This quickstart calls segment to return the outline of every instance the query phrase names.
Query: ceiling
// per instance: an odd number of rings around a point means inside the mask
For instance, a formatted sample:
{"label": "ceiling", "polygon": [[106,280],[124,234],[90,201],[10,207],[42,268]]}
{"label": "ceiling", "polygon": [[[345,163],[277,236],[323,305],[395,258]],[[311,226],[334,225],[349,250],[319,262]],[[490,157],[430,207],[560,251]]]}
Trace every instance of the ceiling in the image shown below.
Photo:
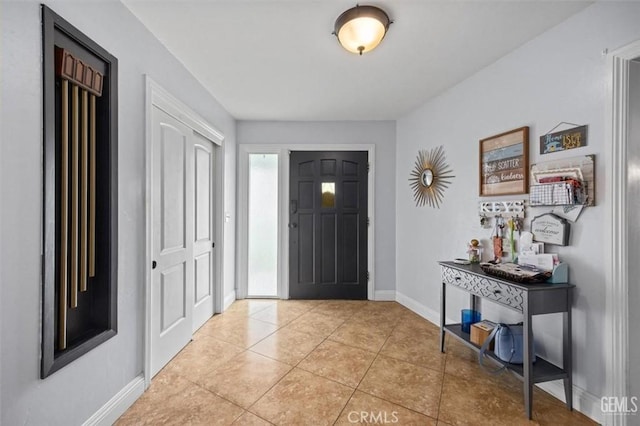
{"label": "ceiling", "polygon": [[335,19],[345,10],[355,5],[355,1],[327,0],[322,1],[302,0],[275,1],[265,0],[171,0],[167,1],[123,0],[125,4],[143,23],[185,66],[235,118],[242,120],[382,120],[399,118],[592,3],[581,1],[509,1],[391,0],[366,2],[384,9],[394,21],[381,45],[375,51],[359,56],[344,51],[332,34]]}

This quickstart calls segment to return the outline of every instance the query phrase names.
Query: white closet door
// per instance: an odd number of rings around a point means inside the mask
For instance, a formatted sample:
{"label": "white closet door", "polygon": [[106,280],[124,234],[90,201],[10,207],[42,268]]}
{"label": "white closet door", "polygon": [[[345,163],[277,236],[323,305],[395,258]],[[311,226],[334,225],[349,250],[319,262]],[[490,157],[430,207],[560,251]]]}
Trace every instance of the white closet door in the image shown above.
{"label": "white closet door", "polygon": [[151,373],[152,377],[191,340],[193,326],[194,276],[194,175],[193,171],[194,157],[193,131],[154,105],[152,113],[152,229],[152,254],[153,258],[151,288],[152,319],[151,346]]}
{"label": "white closet door", "polygon": [[194,153],[193,157],[194,163],[195,201],[194,240],[193,249],[195,268],[194,298],[192,331],[196,331],[214,314],[214,292],[213,285],[215,273],[214,268],[214,235],[215,229],[213,220],[214,214],[214,200],[215,152],[213,143],[199,134],[194,132]]}

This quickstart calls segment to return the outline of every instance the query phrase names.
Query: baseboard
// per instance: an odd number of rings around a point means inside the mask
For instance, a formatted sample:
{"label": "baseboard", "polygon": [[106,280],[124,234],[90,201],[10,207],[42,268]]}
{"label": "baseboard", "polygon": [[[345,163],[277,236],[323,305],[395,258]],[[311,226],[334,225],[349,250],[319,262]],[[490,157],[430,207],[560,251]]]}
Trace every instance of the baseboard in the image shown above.
{"label": "baseboard", "polygon": [[[420,316],[437,326],[440,327],[440,313],[431,309],[409,297],[397,291],[396,292],[396,301]],[[447,322],[454,322],[456,321],[448,317]]]}
{"label": "baseboard", "polygon": [[123,388],[94,414],[84,422],[83,426],[109,426],[115,423],[120,416],[125,413],[128,408],[132,406],[135,401],[144,393],[145,387],[144,375],[139,375]]}
{"label": "baseboard", "polygon": [[372,300],[379,301],[396,301],[396,294],[395,290],[376,290],[374,293],[374,299]]}
{"label": "baseboard", "polygon": [[[589,393],[583,389],[574,385],[573,388],[573,408],[600,424],[604,424],[603,414],[601,408],[601,399]],[[564,392],[564,387],[561,380],[552,382],[541,383],[536,385],[543,390],[552,395],[564,403],[566,402]]]}
{"label": "baseboard", "polygon": [[225,311],[232,303],[236,301],[236,292],[235,290],[225,296],[224,300],[224,304],[223,311]]}

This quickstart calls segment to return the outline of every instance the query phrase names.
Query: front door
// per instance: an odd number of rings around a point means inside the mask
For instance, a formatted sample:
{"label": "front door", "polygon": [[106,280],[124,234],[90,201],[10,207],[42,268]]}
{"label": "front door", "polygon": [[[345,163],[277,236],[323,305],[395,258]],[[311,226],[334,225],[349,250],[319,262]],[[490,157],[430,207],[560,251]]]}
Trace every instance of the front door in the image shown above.
{"label": "front door", "polygon": [[343,151],[329,152],[297,151],[290,154],[289,239],[290,260],[289,285],[290,298],[309,299],[367,299],[367,255],[368,153]]}

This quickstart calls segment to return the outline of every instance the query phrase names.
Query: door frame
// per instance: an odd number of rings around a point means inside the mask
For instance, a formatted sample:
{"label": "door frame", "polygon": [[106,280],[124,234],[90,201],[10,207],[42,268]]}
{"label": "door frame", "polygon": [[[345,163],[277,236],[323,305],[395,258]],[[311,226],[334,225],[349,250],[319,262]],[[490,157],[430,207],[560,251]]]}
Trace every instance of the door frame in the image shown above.
{"label": "door frame", "polygon": [[[622,397],[629,396],[630,389],[628,380],[629,364],[629,315],[627,298],[629,290],[627,225],[629,220],[627,210],[627,162],[629,99],[629,63],[640,56],[640,41],[636,41],[609,53],[607,57],[607,91],[605,145],[612,147],[606,153],[607,158],[606,179],[611,197],[610,208],[607,215],[610,226],[607,235],[607,258],[605,263],[607,267],[606,306],[606,344],[613,349],[607,354],[606,367],[608,380],[607,387],[607,396],[615,396]],[[611,425],[627,425],[627,416],[609,416],[604,423]]]}
{"label": "door frame", "polygon": [[151,326],[152,322],[151,295],[151,284],[152,276],[151,271],[153,239],[152,224],[152,208],[153,204],[152,189],[152,112],[153,108],[157,107],[211,141],[216,149],[216,158],[214,209],[214,224],[213,228],[216,247],[213,258],[215,273],[213,277],[214,305],[214,312],[221,313],[223,309],[224,225],[223,221],[224,215],[224,135],[194,111],[171,94],[152,79],[149,75],[145,75],[145,216],[144,313],[145,320],[143,370],[145,385],[145,389],[149,387],[151,380]]}
{"label": "door frame", "polygon": [[278,299],[289,299],[289,228],[288,201],[290,172],[289,155],[290,151],[364,151],[368,153],[369,170],[368,177],[368,215],[369,219],[367,247],[369,279],[367,289],[367,300],[375,300],[375,163],[375,144],[238,144],[238,151],[238,246],[236,267],[238,283],[237,298],[242,299],[247,297],[248,289],[248,278],[247,274],[248,260],[248,224],[249,154],[278,154],[278,175],[279,179],[278,194]]}

